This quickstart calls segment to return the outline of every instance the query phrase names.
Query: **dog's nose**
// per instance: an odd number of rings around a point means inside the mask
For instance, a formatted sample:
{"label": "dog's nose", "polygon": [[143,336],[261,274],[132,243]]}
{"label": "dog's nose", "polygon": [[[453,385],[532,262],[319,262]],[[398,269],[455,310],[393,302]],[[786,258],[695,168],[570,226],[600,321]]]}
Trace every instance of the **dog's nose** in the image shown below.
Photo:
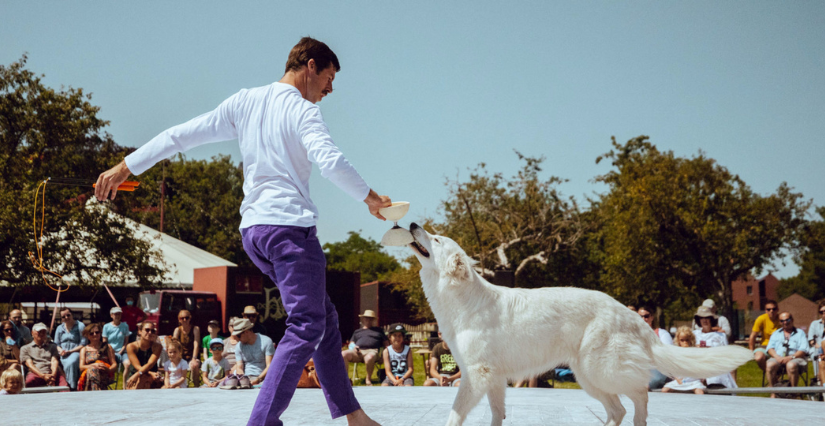
{"label": "dog's nose", "polygon": [[415,230],[416,229],[421,228],[414,222],[410,224],[410,230],[411,232]]}

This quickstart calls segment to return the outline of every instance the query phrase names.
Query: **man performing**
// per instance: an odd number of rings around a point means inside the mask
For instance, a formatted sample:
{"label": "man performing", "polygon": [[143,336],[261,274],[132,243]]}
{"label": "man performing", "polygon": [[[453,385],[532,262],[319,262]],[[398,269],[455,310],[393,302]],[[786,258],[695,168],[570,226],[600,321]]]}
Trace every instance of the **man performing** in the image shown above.
{"label": "man performing", "polygon": [[206,143],[238,139],[244,168],[244,197],[240,210],[242,217],[240,228],[245,250],[255,264],[277,284],[287,315],[287,329],[276,350],[273,361],[274,367],[265,379],[249,420],[250,425],[282,425],[280,417],[287,407],[307,361],[312,357],[333,419],[346,415],[350,425],[377,425],[366,415],[355,398],[340,354],[341,340],[337,313],[325,290],[325,257],[316,235],[317,209],[309,197],[308,186],[313,163],[317,164],[322,175],[354,198],[365,202],[371,214],[384,221],[378,209],[391,205],[390,197],[379,195],[371,189],[333,143],[316,103],[333,91],[332,83],[340,67],[337,56],[323,43],[306,36],[290,51],[283,79],[267,86],[242,90],[221,103],[216,109],[165,131],[131,154],[122,162],[99,176],[95,193],[99,200],[115,197],[118,186],[132,174],[139,175],[159,161],[175,154]]}

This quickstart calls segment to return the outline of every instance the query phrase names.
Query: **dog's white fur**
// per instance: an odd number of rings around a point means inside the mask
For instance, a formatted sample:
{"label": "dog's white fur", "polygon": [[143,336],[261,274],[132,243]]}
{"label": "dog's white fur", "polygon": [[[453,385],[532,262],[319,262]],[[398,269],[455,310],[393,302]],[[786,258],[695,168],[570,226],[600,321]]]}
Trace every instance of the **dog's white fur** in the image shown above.
{"label": "dog's white fur", "polygon": [[532,289],[512,289],[490,284],[472,269],[473,262],[459,246],[449,238],[429,234],[413,223],[411,230],[416,241],[429,253],[429,258],[413,246],[413,250],[423,266],[420,274],[425,294],[442,332],[462,372],[462,380],[447,425],[461,425],[469,412],[486,394],[492,411],[492,425],[500,425],[505,416],[505,391],[508,380],[517,380],[538,375],[562,364],[568,364],[574,372],[578,383],[588,394],[601,402],[607,413],[607,425],[619,425],[626,412],[619,400],[619,394],[627,395],[635,405],[634,426],[646,425],[648,396],[647,389],[651,368],[670,376],[683,377],[711,377],[731,371],[753,358],[749,350],[736,345],[707,349],[665,346],[639,316],[611,297],[601,292],[567,287]]}

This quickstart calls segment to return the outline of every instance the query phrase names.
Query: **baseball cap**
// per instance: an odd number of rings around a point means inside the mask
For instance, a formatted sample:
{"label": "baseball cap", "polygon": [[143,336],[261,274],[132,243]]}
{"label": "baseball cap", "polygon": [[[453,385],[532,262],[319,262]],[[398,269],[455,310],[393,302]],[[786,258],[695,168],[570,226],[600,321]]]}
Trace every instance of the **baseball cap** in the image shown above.
{"label": "baseball cap", "polygon": [[35,324],[32,328],[33,333],[34,332],[38,332],[42,330],[48,330],[48,328],[43,322]]}
{"label": "baseball cap", "polygon": [[223,339],[219,338],[215,338],[210,341],[209,345],[210,349],[213,345],[221,344],[219,345],[223,345],[224,344]]}
{"label": "baseball cap", "polygon": [[389,335],[396,332],[400,332],[404,335],[406,336],[406,331],[405,327],[401,324],[400,323],[396,323],[396,324],[391,325],[387,333]]}
{"label": "baseball cap", "polygon": [[121,308],[116,306],[116,307],[111,308],[110,313],[110,314],[121,313],[122,313],[122,309]]}
{"label": "baseball cap", "polygon": [[211,325],[219,327],[220,325],[218,321],[216,320],[210,320],[208,323],[208,325]]}

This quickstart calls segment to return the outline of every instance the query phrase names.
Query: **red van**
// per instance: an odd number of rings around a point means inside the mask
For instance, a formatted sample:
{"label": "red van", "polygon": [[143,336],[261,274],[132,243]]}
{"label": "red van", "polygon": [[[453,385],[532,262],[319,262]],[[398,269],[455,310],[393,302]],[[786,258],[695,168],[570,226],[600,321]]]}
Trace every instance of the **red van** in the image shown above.
{"label": "red van", "polygon": [[201,336],[208,334],[207,325],[210,320],[216,320],[221,322],[222,318],[221,304],[215,293],[179,290],[156,290],[152,291],[141,292],[139,296],[139,306],[147,315],[147,319],[156,323],[158,328],[158,336],[171,336],[178,325],[178,312],[184,308],[192,313],[192,324],[199,327]]}

